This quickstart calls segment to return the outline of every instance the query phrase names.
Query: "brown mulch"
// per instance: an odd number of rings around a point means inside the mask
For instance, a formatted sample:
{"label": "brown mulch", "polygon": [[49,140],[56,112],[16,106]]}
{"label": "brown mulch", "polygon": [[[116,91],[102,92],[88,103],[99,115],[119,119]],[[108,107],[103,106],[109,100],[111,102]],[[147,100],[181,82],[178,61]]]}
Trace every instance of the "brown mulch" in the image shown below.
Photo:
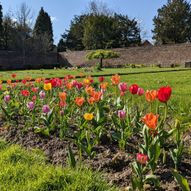
{"label": "brown mulch", "polygon": [[[89,165],[93,170],[97,170],[102,172],[110,183],[110,184],[114,184],[122,188],[122,190],[129,185],[130,181],[131,169],[130,164],[135,156],[131,154],[136,149],[133,142],[136,142],[136,137],[135,140],[131,140],[125,152],[120,151],[117,144],[113,143],[108,143],[108,139],[103,138],[101,145],[95,148],[97,154],[95,158],[90,160],[85,155],[84,158],[83,163]],[[4,128],[2,121],[0,124],[0,137],[11,143],[20,145],[27,149],[38,149],[42,150],[47,158],[47,162],[49,162],[55,165],[60,165],[65,166],[67,163],[68,141],[62,140],[60,138],[51,136],[52,137],[45,137],[39,134],[34,133],[32,129],[24,132],[21,128],[16,128],[12,127]],[[173,168],[173,162],[169,157],[167,164],[159,164],[159,167],[157,169],[156,174],[159,178],[161,183],[161,189],[153,189],[148,187],[147,191],[148,190],[174,191],[178,191],[179,189],[172,175],[171,171]],[[184,156],[182,163],[180,166],[180,173],[188,180],[191,186],[191,160],[188,156]],[[73,151],[77,158],[77,149],[75,145],[71,145]]]}

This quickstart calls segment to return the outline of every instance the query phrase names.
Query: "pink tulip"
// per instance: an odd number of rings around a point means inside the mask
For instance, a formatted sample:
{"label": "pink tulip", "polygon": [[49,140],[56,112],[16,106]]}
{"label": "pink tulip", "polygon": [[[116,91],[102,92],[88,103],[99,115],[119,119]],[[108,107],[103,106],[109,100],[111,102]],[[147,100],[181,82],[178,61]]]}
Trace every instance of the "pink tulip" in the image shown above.
{"label": "pink tulip", "polygon": [[49,105],[43,105],[42,110],[42,112],[47,114],[48,113],[50,112],[50,108]]}
{"label": "pink tulip", "polygon": [[64,115],[64,111],[61,110],[60,113],[61,117],[62,116]]}
{"label": "pink tulip", "polygon": [[40,99],[44,99],[46,95],[47,94],[43,91],[40,91],[39,95],[40,97]]}
{"label": "pink tulip", "polygon": [[11,97],[10,95],[5,95],[4,97],[4,101],[7,103],[10,101]]}
{"label": "pink tulip", "polygon": [[32,98],[32,101],[36,101],[37,97],[35,94]]}
{"label": "pink tulip", "polygon": [[142,164],[146,164],[148,160],[149,160],[147,155],[140,153],[138,153],[136,157],[138,162]]}
{"label": "pink tulip", "polygon": [[35,106],[34,102],[29,102],[27,103],[27,107],[29,110],[33,110]]}
{"label": "pink tulip", "polygon": [[137,95],[141,96],[142,95],[144,94],[144,89],[142,88],[138,88]]}
{"label": "pink tulip", "polygon": [[118,113],[118,117],[121,119],[125,119],[126,115],[126,111],[122,110],[119,110]]}
{"label": "pink tulip", "polygon": [[126,83],[122,82],[120,84],[119,82],[118,88],[119,86],[119,90],[122,92],[126,92],[128,88]]}

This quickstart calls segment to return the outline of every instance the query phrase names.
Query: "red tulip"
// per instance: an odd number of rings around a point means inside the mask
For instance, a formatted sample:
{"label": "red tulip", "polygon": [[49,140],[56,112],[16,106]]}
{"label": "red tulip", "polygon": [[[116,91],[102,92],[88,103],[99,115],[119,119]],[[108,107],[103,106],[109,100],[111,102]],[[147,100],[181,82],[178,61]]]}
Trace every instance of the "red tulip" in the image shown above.
{"label": "red tulip", "polygon": [[136,157],[138,162],[142,164],[146,164],[148,160],[149,160],[147,155],[140,153],[138,153]]}
{"label": "red tulip", "polygon": [[51,79],[50,83],[52,84],[52,87],[61,87],[62,83],[62,80],[58,78],[53,78],[55,79]]}
{"label": "red tulip", "polygon": [[16,78],[16,74],[14,73],[10,76],[12,76],[12,78]]}
{"label": "red tulip", "polygon": [[22,82],[24,84],[28,83],[27,82],[27,80],[23,79]]}
{"label": "red tulip", "polygon": [[24,97],[28,97],[30,94],[31,93],[27,90],[22,90],[21,93]]}
{"label": "red tulip", "polygon": [[132,94],[137,94],[139,87],[137,84],[132,84],[129,88],[129,90],[131,93]]}
{"label": "red tulip", "polygon": [[102,76],[101,76],[98,78],[100,83],[104,81],[105,78]]}
{"label": "red tulip", "polygon": [[166,103],[170,98],[172,91],[171,87],[161,87],[158,92],[158,100],[161,102]]}

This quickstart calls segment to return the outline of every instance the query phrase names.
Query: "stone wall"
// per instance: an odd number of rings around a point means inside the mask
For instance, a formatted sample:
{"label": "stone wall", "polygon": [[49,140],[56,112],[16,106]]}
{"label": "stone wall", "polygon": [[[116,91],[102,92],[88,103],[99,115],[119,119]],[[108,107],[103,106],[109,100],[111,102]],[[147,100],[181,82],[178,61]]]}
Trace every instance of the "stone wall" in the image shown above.
{"label": "stone wall", "polygon": [[[185,62],[191,62],[191,43],[188,44],[167,45],[159,46],[153,46],[135,47],[115,49],[113,50],[119,53],[119,58],[113,59],[109,59],[104,61],[104,67],[122,67],[128,64],[133,64],[156,65],[160,65],[163,67],[174,65],[180,65],[185,66]],[[99,61],[97,60],[90,61],[86,59],[86,55],[89,51],[70,51],[59,53],[60,54],[54,53],[49,53],[45,56],[38,54],[27,55],[24,59],[21,53],[10,51],[0,51],[0,70],[23,69],[30,69],[51,68],[65,66],[65,67],[78,66],[89,66],[94,65]]]}
{"label": "stone wall", "polygon": [[31,69],[48,68],[52,68],[59,65],[57,61],[57,53],[48,53],[47,55],[37,54],[26,55],[24,58],[21,53],[13,51],[0,51],[0,70],[4,70],[23,69]]}
{"label": "stone wall", "polygon": [[[191,61],[191,44],[179,44],[175,45],[169,45],[155,46],[133,47],[128,48],[114,49],[114,51],[118,52],[120,55],[120,57],[116,59],[106,60],[105,59],[104,64],[107,68],[107,66],[118,67],[123,66],[127,64],[134,64],[155,65],[159,65],[159,64],[164,67],[170,66],[173,65],[185,65],[185,62]],[[96,60],[92,61],[88,61],[85,57],[88,51],[68,51],[66,52],[60,53],[61,57],[66,58],[67,62],[74,66],[82,65],[83,66],[88,66],[93,65],[97,62],[99,61]]]}

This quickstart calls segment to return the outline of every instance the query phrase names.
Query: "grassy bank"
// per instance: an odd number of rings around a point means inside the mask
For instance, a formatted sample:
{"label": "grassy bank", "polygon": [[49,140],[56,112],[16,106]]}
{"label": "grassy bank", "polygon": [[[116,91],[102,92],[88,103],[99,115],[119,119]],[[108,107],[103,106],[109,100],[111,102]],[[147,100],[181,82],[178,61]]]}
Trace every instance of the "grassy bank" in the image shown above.
{"label": "grassy bank", "polygon": [[1,140],[0,141],[0,190],[3,191],[78,191],[76,190],[85,191],[114,191],[118,189],[111,188],[105,181],[100,174],[97,173],[85,168],[81,169],[81,168],[74,169],[57,167],[51,166],[53,165],[46,164],[45,159],[42,154],[38,151],[28,152],[16,145],[12,145],[12,146]]}

